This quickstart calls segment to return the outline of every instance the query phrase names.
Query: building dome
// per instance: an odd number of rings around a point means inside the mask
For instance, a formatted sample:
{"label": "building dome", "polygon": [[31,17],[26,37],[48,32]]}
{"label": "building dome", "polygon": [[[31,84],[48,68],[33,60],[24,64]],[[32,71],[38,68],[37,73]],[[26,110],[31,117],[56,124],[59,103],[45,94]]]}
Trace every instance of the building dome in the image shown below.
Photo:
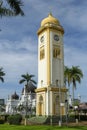
{"label": "building dome", "polygon": [[54,18],[56,17],[53,17],[51,13],[47,16],[49,17],[44,18],[41,23],[41,26],[43,26],[48,23],[52,23],[58,25],[60,25],[59,21],[58,20],[58,19]]}
{"label": "building dome", "polygon": [[16,92],[10,97],[13,99],[18,100],[19,98],[19,97],[16,93]]}

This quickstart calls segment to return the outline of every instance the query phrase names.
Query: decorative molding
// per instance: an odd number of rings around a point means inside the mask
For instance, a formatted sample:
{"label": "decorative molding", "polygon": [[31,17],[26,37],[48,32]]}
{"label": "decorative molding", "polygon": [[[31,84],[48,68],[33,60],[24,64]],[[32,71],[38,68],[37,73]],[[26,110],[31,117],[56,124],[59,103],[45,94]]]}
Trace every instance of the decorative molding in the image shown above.
{"label": "decorative molding", "polygon": [[47,91],[47,88],[45,87],[41,88],[39,88],[35,90],[36,93],[40,92]]}
{"label": "decorative molding", "polygon": [[63,87],[62,88],[56,87],[49,87],[49,91],[58,91],[58,93],[60,89],[61,92],[67,92],[69,90],[67,88]]}
{"label": "decorative molding", "polygon": [[60,33],[64,34],[64,30],[62,26],[56,26],[53,24],[48,24],[50,23],[46,24],[45,26],[40,27],[38,31],[37,32],[38,35],[43,31],[46,29],[50,28],[51,29],[52,27],[52,30],[56,30],[62,32]]}

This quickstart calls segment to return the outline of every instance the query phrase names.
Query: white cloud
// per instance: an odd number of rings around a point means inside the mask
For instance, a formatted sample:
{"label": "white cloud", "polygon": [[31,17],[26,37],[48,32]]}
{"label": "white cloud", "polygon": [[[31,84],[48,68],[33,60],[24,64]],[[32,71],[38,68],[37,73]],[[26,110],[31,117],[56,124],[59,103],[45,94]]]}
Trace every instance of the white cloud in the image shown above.
{"label": "white cloud", "polygon": [[1,45],[0,49],[1,48],[0,56],[1,66],[3,66],[6,72],[7,72],[6,76],[7,78],[7,82],[15,82],[16,78],[20,75],[21,77],[21,74],[28,72],[36,75],[37,77],[37,70],[36,72],[37,68],[37,48],[36,44],[35,46],[33,46],[36,42],[36,41],[34,42],[32,38],[32,40],[30,39],[22,39],[24,40],[20,43],[21,42],[14,43],[16,42],[12,43],[8,41],[5,41],[1,42],[0,46]]}
{"label": "white cloud", "polygon": [[[28,0],[24,1],[24,9],[25,15],[24,17],[18,16],[20,17],[13,17],[8,18],[4,17],[0,20],[0,27],[2,30],[0,33],[0,66],[2,66],[6,72],[5,82],[3,86],[5,87],[8,86],[8,88],[12,86],[12,90],[16,88],[17,88],[18,82],[21,76],[21,74],[28,72],[35,75],[37,81],[37,35],[36,33],[40,25],[41,20],[45,17],[47,17],[47,16],[50,11],[50,7],[53,14],[56,18],[58,18],[61,23],[61,24],[65,30],[64,40],[65,54],[65,64],[70,66],[73,65],[79,65],[83,71],[84,73],[84,77],[83,81],[81,85],[82,86],[81,90],[83,93],[87,93],[84,89],[87,83],[86,81],[87,73],[87,66],[86,68],[87,63],[86,58],[87,54],[86,50],[87,46],[87,38],[86,34],[87,28],[87,13],[86,15],[87,9],[87,1],[85,1],[79,0],[79,4],[76,0],[65,0],[67,1],[61,0],[50,1],[42,0],[36,0],[38,1],[32,0]],[[4,89],[5,93],[2,94],[5,95],[10,92],[8,91],[6,87],[6,89]],[[78,88],[76,93],[80,91]]]}
{"label": "white cloud", "polygon": [[87,23],[86,25],[87,21],[87,12],[86,14],[87,10],[87,7],[86,9],[87,5],[87,1],[86,4],[82,5],[77,4],[79,5],[77,6],[73,5],[72,7],[72,5],[65,8],[64,7],[65,11],[64,9],[65,13],[64,11],[65,14],[63,18],[65,22],[67,25],[68,26],[69,26],[75,29],[81,31],[79,32],[83,31],[87,31]]}

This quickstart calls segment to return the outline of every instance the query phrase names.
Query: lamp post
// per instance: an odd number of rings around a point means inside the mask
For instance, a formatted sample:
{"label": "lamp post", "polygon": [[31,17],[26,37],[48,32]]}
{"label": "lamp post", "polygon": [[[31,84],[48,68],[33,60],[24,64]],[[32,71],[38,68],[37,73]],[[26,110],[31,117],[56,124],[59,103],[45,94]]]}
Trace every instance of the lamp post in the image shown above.
{"label": "lamp post", "polygon": [[61,86],[59,81],[59,98],[60,110],[60,115],[59,126],[63,125],[62,124],[62,119],[61,106]]}
{"label": "lamp post", "polygon": [[27,125],[27,116],[28,104],[28,95],[26,93],[25,102],[26,102],[25,107],[25,125]]}
{"label": "lamp post", "polygon": [[66,98],[65,103],[66,114],[66,126],[68,123],[68,100]]}

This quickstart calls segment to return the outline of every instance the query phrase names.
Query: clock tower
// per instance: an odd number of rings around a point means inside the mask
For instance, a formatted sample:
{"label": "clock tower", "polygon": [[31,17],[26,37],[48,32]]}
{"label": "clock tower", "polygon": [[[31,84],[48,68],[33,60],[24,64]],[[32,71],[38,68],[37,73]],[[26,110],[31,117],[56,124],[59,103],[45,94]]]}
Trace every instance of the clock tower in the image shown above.
{"label": "clock tower", "polygon": [[63,116],[65,113],[65,102],[67,89],[66,88],[64,85],[64,53],[63,38],[64,30],[59,21],[54,17],[53,17],[51,13],[48,16],[41,21],[41,25],[37,33],[38,35],[38,85],[36,91],[36,115],[48,115],[46,116],[53,115],[58,115],[61,113]]}

